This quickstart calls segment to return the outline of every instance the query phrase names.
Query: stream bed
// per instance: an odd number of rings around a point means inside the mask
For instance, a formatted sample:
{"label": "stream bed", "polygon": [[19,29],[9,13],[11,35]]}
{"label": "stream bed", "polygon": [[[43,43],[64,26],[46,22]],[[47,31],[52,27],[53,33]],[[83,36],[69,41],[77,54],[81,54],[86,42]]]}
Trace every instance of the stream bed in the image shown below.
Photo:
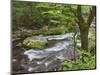
{"label": "stream bed", "polygon": [[48,40],[48,43],[46,47],[45,48],[41,50],[42,49],[31,49],[22,47],[19,45],[17,45],[13,46],[12,61],[13,65],[12,64],[13,70],[13,72],[16,73],[20,73],[35,72],[43,72],[52,71],[56,71],[61,67],[64,60],[73,60],[75,59],[74,48],[72,45],[73,43],[73,33],[67,33],[62,35],[58,35],[42,36],[40,34],[40,37],[44,37],[43,38]]}

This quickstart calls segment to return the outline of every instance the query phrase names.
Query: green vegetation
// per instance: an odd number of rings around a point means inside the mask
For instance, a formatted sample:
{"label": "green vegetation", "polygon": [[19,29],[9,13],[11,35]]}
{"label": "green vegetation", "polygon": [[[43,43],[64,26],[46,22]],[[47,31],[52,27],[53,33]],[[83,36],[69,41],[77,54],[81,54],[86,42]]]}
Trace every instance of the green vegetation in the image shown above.
{"label": "green vegetation", "polygon": [[40,28],[41,34],[46,35],[58,35],[56,34],[60,35],[58,34],[63,34],[68,31],[65,29],[68,29],[64,26],[62,26],[52,27],[48,29],[44,26],[41,30]]}
{"label": "green vegetation", "polygon": [[93,55],[97,54],[96,53],[96,41],[95,43],[96,39],[96,34],[95,29],[91,28],[89,34],[90,34],[89,37],[89,52]]}
{"label": "green vegetation", "polygon": [[85,69],[83,70],[90,69],[95,69],[96,67],[96,62],[95,61],[96,59],[95,54],[93,57],[89,52],[81,51],[79,53],[78,59],[77,57],[75,61],[71,61],[65,60],[63,63],[63,67],[62,68],[64,71],[69,70],[82,70]]}
{"label": "green vegetation", "polygon": [[[55,35],[69,33],[73,32],[74,33],[77,35],[79,32],[78,38],[73,38],[81,44],[81,48],[77,56],[78,57],[74,59],[76,60],[71,61],[67,60],[64,61],[61,68],[58,70],[64,70],[62,71],[71,70],[89,69],[95,69],[96,67],[96,42],[95,27],[91,27],[92,22],[95,22],[96,14],[96,8],[95,6],[77,5],[62,4],[48,3],[36,3],[13,1],[12,14],[13,14],[12,19],[12,29],[13,33],[11,34],[15,35],[15,37],[19,38],[23,38],[22,43],[25,47],[31,48],[40,49],[44,48],[48,42],[44,39],[40,37],[37,36],[42,35]],[[76,44],[74,43],[75,48],[76,46],[77,42],[76,43]]]}

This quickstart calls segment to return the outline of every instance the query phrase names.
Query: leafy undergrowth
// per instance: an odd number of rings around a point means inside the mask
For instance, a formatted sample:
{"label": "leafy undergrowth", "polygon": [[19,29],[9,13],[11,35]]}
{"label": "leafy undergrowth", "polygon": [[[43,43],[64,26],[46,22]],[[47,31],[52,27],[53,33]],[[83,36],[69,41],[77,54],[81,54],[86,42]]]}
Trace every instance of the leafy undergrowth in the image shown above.
{"label": "leafy undergrowth", "polygon": [[96,59],[95,55],[92,56],[89,52],[81,51],[80,50],[78,58],[75,59],[77,60],[71,61],[65,60],[63,63],[62,67],[59,69],[64,71],[69,70],[81,70],[94,69],[96,68]]}
{"label": "leafy undergrowth", "polygon": [[89,35],[89,44],[88,51],[84,50],[80,50],[78,55],[76,59],[72,61],[66,60],[64,61],[61,68],[59,69],[63,71],[70,70],[85,70],[89,69],[87,70],[91,69],[95,69],[96,67],[96,39],[95,34],[96,36],[95,29],[94,28],[90,28]]}

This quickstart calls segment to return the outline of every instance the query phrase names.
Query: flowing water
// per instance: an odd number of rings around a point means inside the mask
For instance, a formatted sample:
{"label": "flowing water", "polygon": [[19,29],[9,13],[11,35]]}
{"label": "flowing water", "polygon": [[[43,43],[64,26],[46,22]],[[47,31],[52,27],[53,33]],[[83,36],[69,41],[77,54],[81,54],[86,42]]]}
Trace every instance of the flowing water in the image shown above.
{"label": "flowing water", "polygon": [[58,67],[61,67],[63,61],[66,60],[74,60],[75,56],[74,51],[74,49],[72,45],[73,43],[72,39],[73,37],[73,33],[67,33],[63,35],[57,35],[43,36],[39,36],[41,37],[48,40],[48,42],[47,46],[43,49],[42,50],[36,49],[27,49],[23,47],[17,46],[16,46],[12,49],[14,50],[13,53],[15,52],[13,59],[13,67],[15,67],[14,70],[14,72],[25,72],[23,73],[28,72],[41,72],[52,71],[56,71],[60,68]]}

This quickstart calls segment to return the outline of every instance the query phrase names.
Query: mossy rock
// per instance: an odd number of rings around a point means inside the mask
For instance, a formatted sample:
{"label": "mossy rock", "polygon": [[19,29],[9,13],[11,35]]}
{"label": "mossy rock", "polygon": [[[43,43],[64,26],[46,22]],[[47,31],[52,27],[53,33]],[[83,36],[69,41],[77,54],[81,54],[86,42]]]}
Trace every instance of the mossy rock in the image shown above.
{"label": "mossy rock", "polygon": [[48,34],[55,35],[64,34],[66,31],[66,27],[64,26],[57,26],[59,27],[55,27],[50,29],[50,33]]}
{"label": "mossy rock", "polygon": [[37,36],[34,36],[26,38],[23,42],[23,45],[29,48],[32,48],[41,49],[45,47],[47,43],[47,40],[41,37]]}
{"label": "mossy rock", "polygon": [[56,27],[52,27],[48,29],[45,27],[44,27],[40,30],[41,32],[41,34],[46,35],[58,35],[66,33],[66,31],[68,31],[66,27],[64,26],[58,26]]}

